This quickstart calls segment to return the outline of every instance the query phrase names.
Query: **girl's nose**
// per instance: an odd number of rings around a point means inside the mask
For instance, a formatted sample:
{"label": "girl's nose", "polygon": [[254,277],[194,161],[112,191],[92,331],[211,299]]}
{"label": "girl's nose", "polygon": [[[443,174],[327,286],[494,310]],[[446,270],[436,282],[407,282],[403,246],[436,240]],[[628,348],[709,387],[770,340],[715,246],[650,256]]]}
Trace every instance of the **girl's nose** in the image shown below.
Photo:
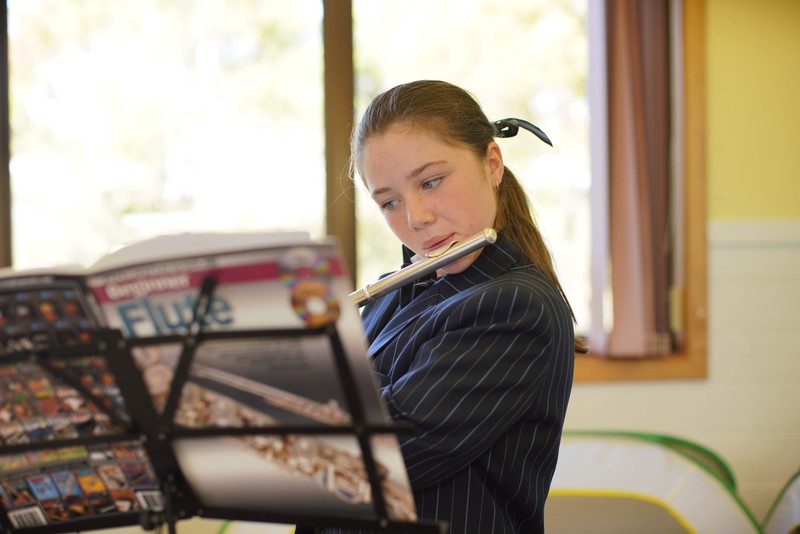
{"label": "girl's nose", "polygon": [[435,215],[423,199],[418,196],[406,200],[408,224],[414,230],[423,228],[431,224],[435,219]]}

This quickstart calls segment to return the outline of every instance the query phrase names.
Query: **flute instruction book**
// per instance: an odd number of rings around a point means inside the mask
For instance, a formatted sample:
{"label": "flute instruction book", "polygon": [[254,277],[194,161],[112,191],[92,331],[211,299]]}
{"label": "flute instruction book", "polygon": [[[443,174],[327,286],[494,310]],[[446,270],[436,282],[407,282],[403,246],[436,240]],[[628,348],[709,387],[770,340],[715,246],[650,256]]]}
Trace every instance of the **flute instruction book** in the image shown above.
{"label": "flute instruction book", "polygon": [[[235,335],[202,340],[196,344],[171,422],[177,427],[189,429],[291,427],[322,428],[352,425],[353,417],[336,359],[328,329],[333,328],[346,359],[366,423],[385,426],[390,422],[377,390],[366,354],[366,346],[358,310],[349,300],[350,284],[335,241],[314,241],[302,233],[264,234],[185,234],[156,238],[131,245],[109,254],[87,268],[52,277],[71,286],[90,323],[117,330],[132,343],[129,353],[140,374],[155,413],[163,415],[185,345],[180,341],[149,343],[163,336],[188,334],[204,281],[211,276],[215,283],[201,324],[203,333],[230,333]],[[372,492],[360,446],[354,434],[316,433],[307,431],[295,433],[262,431],[250,434],[176,438],[171,443],[172,451],[192,491],[205,507],[286,515],[374,519],[375,515]],[[389,520],[416,521],[414,502],[395,434],[372,434],[370,444]],[[37,338],[3,329],[2,340],[8,354],[37,349]],[[6,300],[14,301],[21,274],[0,278],[9,288]],[[20,316],[13,308],[3,316],[18,325]],[[72,335],[88,337],[75,322]],[[20,507],[3,499],[8,513]],[[131,505],[142,508],[144,496]],[[249,336],[235,337],[236,332],[250,332]],[[154,472],[154,489],[160,487]],[[59,330],[53,323],[51,337]]]}

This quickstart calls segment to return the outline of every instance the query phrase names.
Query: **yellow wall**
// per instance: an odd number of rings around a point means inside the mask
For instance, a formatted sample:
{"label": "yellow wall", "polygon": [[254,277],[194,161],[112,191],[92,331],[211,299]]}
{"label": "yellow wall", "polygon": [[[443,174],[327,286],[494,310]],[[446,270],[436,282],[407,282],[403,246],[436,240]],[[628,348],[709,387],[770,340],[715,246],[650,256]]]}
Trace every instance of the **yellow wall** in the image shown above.
{"label": "yellow wall", "polygon": [[800,219],[800,0],[706,0],[707,36],[708,181],[709,207],[708,215],[711,220],[760,219]]}

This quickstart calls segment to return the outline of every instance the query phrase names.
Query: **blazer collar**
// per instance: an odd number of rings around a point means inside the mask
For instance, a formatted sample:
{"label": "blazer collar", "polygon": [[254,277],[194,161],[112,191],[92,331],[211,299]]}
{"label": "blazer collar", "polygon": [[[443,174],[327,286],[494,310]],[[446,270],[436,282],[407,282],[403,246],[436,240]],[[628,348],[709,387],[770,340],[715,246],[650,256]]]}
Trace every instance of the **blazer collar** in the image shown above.
{"label": "blazer collar", "polygon": [[429,308],[471,287],[501,275],[519,262],[519,255],[500,231],[497,241],[492,245],[486,246],[473,264],[462,273],[444,275],[403,308],[398,310],[400,289],[383,297],[372,305],[365,320],[365,327],[368,339],[372,340],[367,354],[372,357],[403,330],[408,324]]}

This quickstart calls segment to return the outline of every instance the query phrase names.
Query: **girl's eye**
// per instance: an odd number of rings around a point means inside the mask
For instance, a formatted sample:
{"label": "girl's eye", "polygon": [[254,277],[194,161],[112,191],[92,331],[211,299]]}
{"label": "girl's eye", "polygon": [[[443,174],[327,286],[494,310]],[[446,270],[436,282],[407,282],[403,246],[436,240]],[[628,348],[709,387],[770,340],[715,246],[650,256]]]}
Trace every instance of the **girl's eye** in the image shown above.
{"label": "girl's eye", "polygon": [[397,206],[397,200],[391,199],[393,200],[388,200],[382,203],[381,202],[380,208],[383,210],[391,211],[392,210]]}
{"label": "girl's eye", "polygon": [[425,189],[432,189],[436,187],[441,183],[442,177],[436,177],[438,178],[429,179],[422,182],[422,188]]}

